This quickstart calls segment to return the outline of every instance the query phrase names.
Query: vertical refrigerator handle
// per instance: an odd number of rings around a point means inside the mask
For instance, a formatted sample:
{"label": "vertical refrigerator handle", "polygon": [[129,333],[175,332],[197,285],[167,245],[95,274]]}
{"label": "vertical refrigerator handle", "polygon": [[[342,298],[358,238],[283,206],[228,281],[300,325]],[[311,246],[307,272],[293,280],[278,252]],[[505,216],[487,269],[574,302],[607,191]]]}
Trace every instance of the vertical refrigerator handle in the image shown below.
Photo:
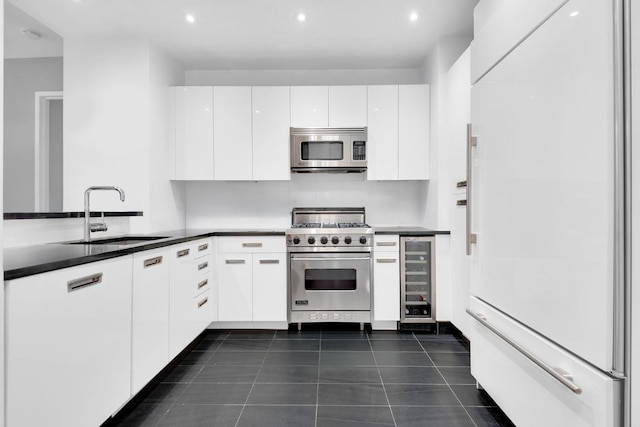
{"label": "vertical refrigerator handle", "polygon": [[477,146],[477,138],[472,135],[472,124],[468,123],[467,126],[467,147],[466,154],[467,176],[467,196],[466,207],[467,205],[466,214],[466,254],[471,256],[471,244],[475,244],[477,241],[477,235],[471,232],[472,222],[472,156],[471,154],[472,148]]}

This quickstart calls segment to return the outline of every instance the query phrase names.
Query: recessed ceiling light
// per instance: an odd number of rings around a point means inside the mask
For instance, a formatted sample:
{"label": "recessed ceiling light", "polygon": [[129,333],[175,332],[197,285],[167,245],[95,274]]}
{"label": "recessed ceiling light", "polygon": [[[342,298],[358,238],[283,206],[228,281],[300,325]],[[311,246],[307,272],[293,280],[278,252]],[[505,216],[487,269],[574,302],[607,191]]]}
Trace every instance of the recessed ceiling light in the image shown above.
{"label": "recessed ceiling light", "polygon": [[306,21],[306,15],[303,13],[298,13],[297,17],[298,21],[302,22]]}
{"label": "recessed ceiling light", "polygon": [[577,11],[573,11],[575,12],[570,13],[569,17],[570,15],[570,17],[574,17],[578,15],[580,13]]}
{"label": "recessed ceiling light", "polygon": [[409,19],[412,21],[416,21],[418,18],[418,14],[416,12],[412,12],[409,16]]}
{"label": "recessed ceiling light", "polygon": [[191,14],[187,14],[185,17],[186,21],[190,23],[194,23],[195,21],[195,17]]}

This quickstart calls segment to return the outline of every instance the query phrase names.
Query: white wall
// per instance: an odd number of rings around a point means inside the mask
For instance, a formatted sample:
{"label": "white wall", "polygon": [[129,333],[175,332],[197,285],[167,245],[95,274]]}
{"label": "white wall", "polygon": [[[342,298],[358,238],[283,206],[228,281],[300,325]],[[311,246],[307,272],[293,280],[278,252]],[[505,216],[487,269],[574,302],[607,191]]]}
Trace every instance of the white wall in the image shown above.
{"label": "white wall", "polygon": [[[630,334],[631,340],[630,384],[631,398],[626,401],[630,405],[631,419],[630,426],[640,425],[640,207],[640,173],[632,173],[636,168],[640,171],[640,150],[634,148],[631,153],[632,183],[631,188],[632,208],[631,226],[632,230],[631,239],[631,299],[631,330]],[[640,5],[635,1],[631,6],[631,80],[631,95],[632,117],[631,130],[632,134],[631,147],[640,147]]]}
{"label": "white wall", "polygon": [[16,212],[33,212],[35,207],[34,194],[35,185],[34,176],[34,161],[35,91],[61,91],[63,87],[63,58],[33,58],[31,59],[5,59],[4,102],[6,106],[4,110],[4,149],[5,153],[3,171],[7,188],[4,188],[4,205],[7,211]]}
{"label": "white wall", "polygon": [[424,198],[426,183],[418,181],[377,182],[367,181],[364,174],[294,174],[291,181],[286,182],[193,182],[187,183],[187,227],[192,228],[220,227],[224,228],[245,227],[264,229],[285,229],[291,225],[291,208],[296,207],[333,207],[338,206],[357,207],[364,206],[366,210],[366,220],[371,225],[419,225],[423,214]]}

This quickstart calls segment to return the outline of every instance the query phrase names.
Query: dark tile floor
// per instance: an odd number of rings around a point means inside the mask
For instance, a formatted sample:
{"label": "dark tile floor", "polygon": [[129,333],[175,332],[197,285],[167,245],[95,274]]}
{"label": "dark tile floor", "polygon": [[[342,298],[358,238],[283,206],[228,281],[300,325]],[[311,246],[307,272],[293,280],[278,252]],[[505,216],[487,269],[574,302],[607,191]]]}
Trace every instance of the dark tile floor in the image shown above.
{"label": "dark tile floor", "polygon": [[485,392],[477,390],[469,368],[469,343],[452,335],[337,330],[292,331],[210,331],[176,365],[144,391],[109,424],[120,426],[315,426],[398,426],[509,426],[513,425]]}

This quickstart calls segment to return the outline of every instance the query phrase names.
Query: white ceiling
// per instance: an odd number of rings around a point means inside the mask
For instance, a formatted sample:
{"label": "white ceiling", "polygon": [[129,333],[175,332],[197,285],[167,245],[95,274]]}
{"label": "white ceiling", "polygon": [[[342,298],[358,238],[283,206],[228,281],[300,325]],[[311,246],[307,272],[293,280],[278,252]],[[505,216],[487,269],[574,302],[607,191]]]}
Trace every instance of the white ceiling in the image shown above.
{"label": "white ceiling", "polygon": [[[318,69],[419,68],[440,37],[472,37],[472,10],[478,0],[7,0],[64,37],[83,37],[144,36],[166,50],[182,63],[186,69]],[[5,26],[6,43],[12,43],[16,37],[6,34],[17,27],[7,22]],[[188,12],[196,17],[196,23],[188,24],[184,18]],[[20,16],[7,7],[6,21]],[[306,22],[299,22],[295,17],[301,11],[307,15]],[[409,20],[410,12],[417,12],[418,18],[414,23]]]}

